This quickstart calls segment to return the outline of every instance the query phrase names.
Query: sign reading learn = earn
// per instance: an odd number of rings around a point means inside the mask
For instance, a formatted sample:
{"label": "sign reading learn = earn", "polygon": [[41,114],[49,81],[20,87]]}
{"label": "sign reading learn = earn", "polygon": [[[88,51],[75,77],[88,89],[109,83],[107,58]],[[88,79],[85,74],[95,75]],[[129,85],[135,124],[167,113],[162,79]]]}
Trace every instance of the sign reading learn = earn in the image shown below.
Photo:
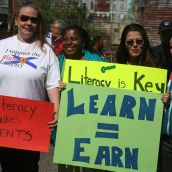
{"label": "sign reading learn = earn", "polygon": [[4,96],[0,96],[0,145],[1,147],[5,147],[21,149],[39,151],[44,152],[48,152],[49,148],[50,136],[50,130],[48,126],[48,121],[49,123],[52,119],[53,109],[53,104],[51,103],[32,100]]}
{"label": "sign reading learn = earn", "polygon": [[71,60],[66,60],[65,63],[63,70],[64,70],[63,75],[63,81],[67,83],[74,83],[84,85],[99,86],[113,88],[119,88],[140,91],[142,91],[158,93],[164,93],[166,88],[166,79],[167,71],[163,69],[147,67],[131,65],[118,64],[114,63],[98,62],[91,61]]}
{"label": "sign reading learn = earn", "polygon": [[62,103],[60,107],[60,111],[58,123],[58,129],[55,147],[54,162],[61,164],[65,164],[112,171],[117,172],[156,172],[159,146],[163,106],[161,99],[162,94],[154,93],[150,93],[142,91],[137,91],[117,89],[90,86],[75,84],[68,84],[68,86],[62,93],[61,101],[67,103]]}

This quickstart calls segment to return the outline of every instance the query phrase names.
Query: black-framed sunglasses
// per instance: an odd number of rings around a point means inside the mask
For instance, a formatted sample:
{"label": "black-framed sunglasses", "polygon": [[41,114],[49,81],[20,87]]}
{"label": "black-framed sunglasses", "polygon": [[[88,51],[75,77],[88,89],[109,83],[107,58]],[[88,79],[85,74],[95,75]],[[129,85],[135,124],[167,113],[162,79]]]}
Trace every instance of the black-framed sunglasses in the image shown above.
{"label": "black-framed sunglasses", "polygon": [[143,45],[144,44],[144,40],[140,39],[129,39],[131,40],[127,40],[126,43],[128,46],[133,46],[135,42],[136,44],[137,45]]}
{"label": "black-framed sunglasses", "polygon": [[18,18],[23,22],[25,22],[29,20],[34,24],[37,24],[38,22],[38,17],[34,17],[25,15],[22,15]]}

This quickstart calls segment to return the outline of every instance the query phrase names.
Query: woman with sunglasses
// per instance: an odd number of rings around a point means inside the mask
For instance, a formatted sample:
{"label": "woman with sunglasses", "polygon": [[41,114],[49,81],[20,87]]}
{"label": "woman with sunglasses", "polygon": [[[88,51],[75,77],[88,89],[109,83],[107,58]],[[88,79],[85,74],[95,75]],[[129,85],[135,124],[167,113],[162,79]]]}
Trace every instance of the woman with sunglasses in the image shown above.
{"label": "woman with sunglasses", "polygon": [[[54,103],[54,112],[55,113],[51,114],[53,119],[46,125],[49,125],[49,128],[54,128],[57,124],[58,111],[59,107],[59,94],[58,85],[59,87],[60,74],[58,61],[53,51],[50,47],[46,42],[46,34],[42,16],[39,10],[35,6],[28,4],[20,6],[15,15],[15,24],[17,27],[17,32],[15,35],[8,38],[0,41],[0,95],[10,96],[35,100],[45,101],[49,101]],[[2,172],[38,172],[38,162],[40,157],[40,153],[35,151],[21,150],[20,149],[4,148],[0,147],[0,160]],[[46,114],[42,114],[43,116]]]}
{"label": "woman with sunglasses", "polygon": [[117,61],[118,63],[127,64],[137,65],[144,66],[154,66],[153,58],[149,42],[147,35],[144,29],[141,25],[137,24],[130,24],[125,27],[122,33],[120,44],[116,54]]}

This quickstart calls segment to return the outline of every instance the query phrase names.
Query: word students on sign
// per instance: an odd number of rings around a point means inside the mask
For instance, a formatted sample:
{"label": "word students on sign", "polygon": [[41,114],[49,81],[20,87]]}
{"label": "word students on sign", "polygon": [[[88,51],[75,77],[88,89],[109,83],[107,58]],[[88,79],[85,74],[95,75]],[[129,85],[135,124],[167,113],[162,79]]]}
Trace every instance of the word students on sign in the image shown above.
{"label": "word students on sign", "polygon": [[[145,172],[151,171],[152,172],[156,172],[156,169],[158,153],[162,118],[163,104],[161,101],[161,94],[112,88],[97,87],[77,84],[71,84],[69,83],[66,90],[63,91],[61,101],[67,102],[67,107],[65,103],[60,106],[60,112],[58,126],[58,130],[55,147],[54,162],[73,165],[107,170],[121,172],[130,172],[134,171]],[[149,154],[149,158],[145,155]],[[81,94],[85,92],[88,94]]]}
{"label": "word students on sign", "polygon": [[[38,101],[19,98],[4,96],[0,96],[0,146],[5,147],[21,149],[40,151],[44,152],[48,152],[49,148],[50,132],[50,130],[48,126],[48,122],[51,121],[53,112],[53,104],[48,102],[44,102]],[[44,115],[44,118],[42,118],[42,115]]]}

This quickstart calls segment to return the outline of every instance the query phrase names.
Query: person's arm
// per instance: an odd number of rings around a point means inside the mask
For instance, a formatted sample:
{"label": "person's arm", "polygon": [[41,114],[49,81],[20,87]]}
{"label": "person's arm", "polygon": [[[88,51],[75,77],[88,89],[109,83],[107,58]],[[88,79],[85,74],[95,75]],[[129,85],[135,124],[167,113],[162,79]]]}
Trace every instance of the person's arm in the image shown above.
{"label": "person's arm", "polygon": [[49,101],[52,103],[54,103],[54,114],[53,112],[54,117],[52,121],[48,123],[50,128],[56,127],[57,126],[59,111],[60,97],[60,93],[58,88],[56,87],[57,88],[53,88],[47,91],[48,97],[49,97]]}

